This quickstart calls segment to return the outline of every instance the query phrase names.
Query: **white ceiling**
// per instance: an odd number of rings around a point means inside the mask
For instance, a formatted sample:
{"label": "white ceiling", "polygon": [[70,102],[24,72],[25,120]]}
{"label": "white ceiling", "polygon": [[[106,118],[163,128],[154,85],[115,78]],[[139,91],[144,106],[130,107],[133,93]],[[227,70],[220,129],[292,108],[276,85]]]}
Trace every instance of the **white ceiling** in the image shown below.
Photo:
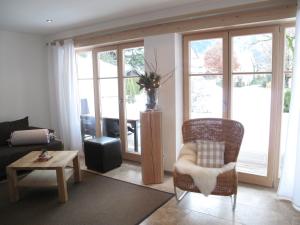
{"label": "white ceiling", "polygon": [[[269,0],[46,0],[0,0],[0,29],[23,32],[47,35],[51,35],[63,32],[67,30],[72,30],[89,26],[103,24],[106,29],[113,28],[109,26],[126,25],[126,22],[130,24],[137,23],[146,20],[152,20],[159,19],[166,17],[176,16],[212,9],[256,2],[267,1]],[[47,23],[46,19],[52,19],[54,23]]]}

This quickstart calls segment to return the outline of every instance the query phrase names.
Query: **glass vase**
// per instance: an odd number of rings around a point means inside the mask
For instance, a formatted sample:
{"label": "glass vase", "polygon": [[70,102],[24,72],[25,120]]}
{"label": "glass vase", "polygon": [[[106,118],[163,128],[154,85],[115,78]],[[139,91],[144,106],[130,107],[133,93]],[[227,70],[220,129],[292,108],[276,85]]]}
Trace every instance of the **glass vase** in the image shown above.
{"label": "glass vase", "polygon": [[153,89],[146,90],[147,96],[146,111],[148,111],[155,110],[157,106],[158,94],[157,88],[151,88]]}

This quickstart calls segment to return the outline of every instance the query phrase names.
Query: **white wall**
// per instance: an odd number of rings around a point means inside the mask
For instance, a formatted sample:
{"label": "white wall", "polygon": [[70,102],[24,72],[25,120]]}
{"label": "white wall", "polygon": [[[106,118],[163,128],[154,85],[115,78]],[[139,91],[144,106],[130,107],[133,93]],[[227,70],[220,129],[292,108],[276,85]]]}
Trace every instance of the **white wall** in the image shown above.
{"label": "white wall", "polygon": [[162,112],[162,127],[164,159],[164,169],[168,171],[173,171],[173,166],[176,160],[178,151],[179,151],[181,144],[182,107],[182,49],[181,47],[182,39],[181,35],[172,33],[174,34],[168,34],[146,37],[144,38],[145,59],[150,63],[155,64],[154,52],[157,52],[158,71],[161,75],[165,75],[174,70],[173,76],[165,83],[160,87],[159,92],[158,103],[159,107]]}
{"label": "white wall", "polygon": [[46,48],[45,43],[42,36],[11,32],[0,30],[0,121],[13,120],[28,116],[29,116],[30,125],[45,127],[49,127],[50,123],[48,86]]}

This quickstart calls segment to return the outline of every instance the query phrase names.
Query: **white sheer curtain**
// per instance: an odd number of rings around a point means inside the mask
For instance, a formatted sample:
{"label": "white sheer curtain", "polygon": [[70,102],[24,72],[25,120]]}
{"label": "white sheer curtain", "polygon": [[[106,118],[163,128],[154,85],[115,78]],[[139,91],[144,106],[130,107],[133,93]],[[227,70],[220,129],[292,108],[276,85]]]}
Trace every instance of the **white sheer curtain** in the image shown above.
{"label": "white sheer curtain", "polygon": [[57,42],[54,46],[48,46],[48,66],[49,78],[50,100],[51,124],[53,129],[55,129],[56,133],[61,139],[63,141],[65,149],[77,150],[81,150],[82,146],[81,143],[80,126],[78,102],[78,89],[75,62],[75,52],[74,45],[72,40],[65,40],[62,46]]}
{"label": "white sheer curtain", "polygon": [[290,111],[286,144],[286,150],[284,156],[283,162],[283,166],[278,192],[278,197],[292,201],[294,208],[300,211],[300,0],[298,0],[297,12],[296,27],[295,59],[294,64],[294,68],[292,84],[292,92],[290,107]]}

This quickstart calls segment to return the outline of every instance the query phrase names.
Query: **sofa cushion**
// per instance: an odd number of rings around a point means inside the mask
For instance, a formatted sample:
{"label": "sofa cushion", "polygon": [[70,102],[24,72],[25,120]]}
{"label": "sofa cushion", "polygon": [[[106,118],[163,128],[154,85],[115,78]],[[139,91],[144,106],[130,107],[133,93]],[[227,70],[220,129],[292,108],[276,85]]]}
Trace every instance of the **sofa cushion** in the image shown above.
{"label": "sofa cushion", "polygon": [[49,130],[47,129],[35,129],[33,130],[20,130],[12,132],[10,141],[13,146],[23,145],[36,144],[45,144],[49,143],[50,138],[49,137]]}
{"label": "sofa cushion", "polygon": [[25,117],[25,118],[13,121],[1,122],[0,125],[0,146],[6,145],[8,144],[7,141],[10,137],[11,133],[18,130],[25,130],[29,129],[29,126],[28,117]]}
{"label": "sofa cushion", "polygon": [[28,117],[25,117],[25,118],[13,121],[8,122],[10,123],[10,133],[11,133],[18,130],[27,130],[29,127]]}
{"label": "sofa cushion", "polygon": [[0,125],[0,146],[7,145],[7,139],[9,139],[10,135],[10,123],[8,122],[1,122]]}

